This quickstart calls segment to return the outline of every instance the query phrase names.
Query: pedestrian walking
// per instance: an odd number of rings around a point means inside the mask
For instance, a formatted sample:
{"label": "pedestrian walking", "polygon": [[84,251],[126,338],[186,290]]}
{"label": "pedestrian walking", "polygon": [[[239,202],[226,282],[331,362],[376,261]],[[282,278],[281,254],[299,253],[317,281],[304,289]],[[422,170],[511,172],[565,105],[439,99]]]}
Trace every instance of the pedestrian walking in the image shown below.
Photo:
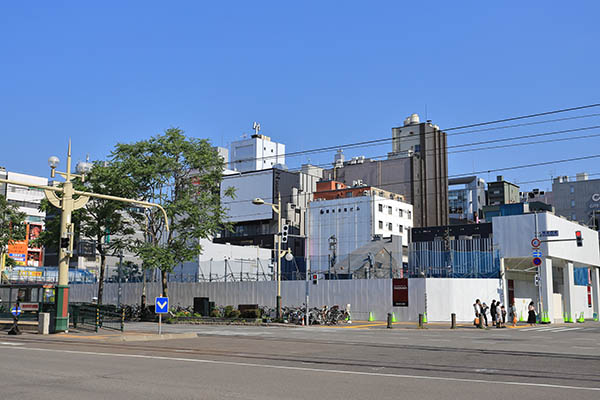
{"label": "pedestrian walking", "polygon": [[534,303],[535,302],[531,301],[528,306],[528,321],[527,321],[530,325],[531,326],[535,326],[536,324],[536,315]]}
{"label": "pedestrian walking", "polygon": [[482,317],[486,327],[488,327],[488,322],[487,313],[489,309],[485,302],[483,303],[482,304],[481,311],[481,315]]}
{"label": "pedestrian walking", "polygon": [[509,317],[512,322],[512,327],[516,327],[517,319],[517,313],[515,303],[514,305],[514,301],[510,306]]}
{"label": "pedestrian walking", "polygon": [[475,326],[480,327],[481,325],[481,309],[482,305],[481,304],[480,299],[476,299],[475,303],[473,305],[475,315],[474,324]]}
{"label": "pedestrian walking", "polygon": [[496,326],[496,305],[496,301],[494,300],[492,300],[490,308],[490,313],[492,322],[492,326]]}

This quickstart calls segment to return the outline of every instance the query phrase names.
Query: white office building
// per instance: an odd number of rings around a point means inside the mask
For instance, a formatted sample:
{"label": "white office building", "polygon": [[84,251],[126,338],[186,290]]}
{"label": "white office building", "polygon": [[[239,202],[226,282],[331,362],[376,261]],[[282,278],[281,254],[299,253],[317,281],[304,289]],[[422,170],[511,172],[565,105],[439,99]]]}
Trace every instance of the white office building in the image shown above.
{"label": "white office building", "polygon": [[344,197],[328,200],[314,200],[309,205],[309,213],[310,256],[312,263],[318,262],[323,263],[332,253],[330,246],[330,238],[335,236],[336,248],[336,257],[340,259],[372,241],[374,237],[388,238],[392,236],[402,236],[402,247],[408,246],[410,233],[413,223],[412,215],[413,206],[402,201],[374,195],[372,191],[366,191],[367,195],[355,197]]}
{"label": "white office building", "polygon": [[258,133],[252,135],[251,138],[232,142],[228,169],[243,172],[271,169],[275,166],[285,164],[285,145],[272,141],[270,137]]}

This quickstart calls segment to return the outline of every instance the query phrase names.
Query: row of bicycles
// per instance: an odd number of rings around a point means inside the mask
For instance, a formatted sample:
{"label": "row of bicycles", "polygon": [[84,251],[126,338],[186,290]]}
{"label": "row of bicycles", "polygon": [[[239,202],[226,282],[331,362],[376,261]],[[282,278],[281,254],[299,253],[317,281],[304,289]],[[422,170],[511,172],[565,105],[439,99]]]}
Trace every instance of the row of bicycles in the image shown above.
{"label": "row of bicycles", "polygon": [[[325,305],[321,307],[313,307],[308,310],[308,320],[310,325],[336,325],[340,324],[351,323],[351,316],[349,311],[337,305],[329,307]],[[282,318],[284,323],[295,324],[301,325],[305,323],[306,307],[304,306],[292,307],[282,307]],[[262,317],[268,320],[274,320],[276,317],[276,309],[263,307],[262,310]]]}

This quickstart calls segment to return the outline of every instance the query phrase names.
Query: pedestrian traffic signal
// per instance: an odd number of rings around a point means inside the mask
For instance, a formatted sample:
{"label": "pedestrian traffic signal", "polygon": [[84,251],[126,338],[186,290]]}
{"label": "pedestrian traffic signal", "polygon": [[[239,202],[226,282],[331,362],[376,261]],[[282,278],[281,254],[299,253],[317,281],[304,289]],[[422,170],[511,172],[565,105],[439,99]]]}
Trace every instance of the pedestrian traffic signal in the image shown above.
{"label": "pedestrian traffic signal", "polygon": [[318,274],[312,274],[312,279],[313,285],[317,285],[318,283]]}
{"label": "pedestrian traffic signal", "polygon": [[62,238],[61,236],[60,241],[60,248],[63,249],[69,249],[70,242],[70,238],[66,237],[67,238]]}
{"label": "pedestrian traffic signal", "polygon": [[577,247],[582,247],[583,245],[583,240],[582,236],[581,231],[577,231],[575,232]]}
{"label": "pedestrian traffic signal", "polygon": [[286,224],[282,226],[281,237],[281,242],[283,243],[287,243],[288,240],[289,226],[290,225]]}

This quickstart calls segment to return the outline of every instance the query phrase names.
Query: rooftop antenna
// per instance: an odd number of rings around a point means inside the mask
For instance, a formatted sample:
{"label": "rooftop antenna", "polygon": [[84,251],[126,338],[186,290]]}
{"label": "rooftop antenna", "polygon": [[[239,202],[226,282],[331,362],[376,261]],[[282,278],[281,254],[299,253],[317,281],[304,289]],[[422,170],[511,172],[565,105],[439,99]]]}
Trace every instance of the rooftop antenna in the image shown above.
{"label": "rooftop antenna", "polygon": [[255,134],[258,135],[261,128],[260,123],[256,122],[254,122],[253,125],[253,129],[255,130]]}

